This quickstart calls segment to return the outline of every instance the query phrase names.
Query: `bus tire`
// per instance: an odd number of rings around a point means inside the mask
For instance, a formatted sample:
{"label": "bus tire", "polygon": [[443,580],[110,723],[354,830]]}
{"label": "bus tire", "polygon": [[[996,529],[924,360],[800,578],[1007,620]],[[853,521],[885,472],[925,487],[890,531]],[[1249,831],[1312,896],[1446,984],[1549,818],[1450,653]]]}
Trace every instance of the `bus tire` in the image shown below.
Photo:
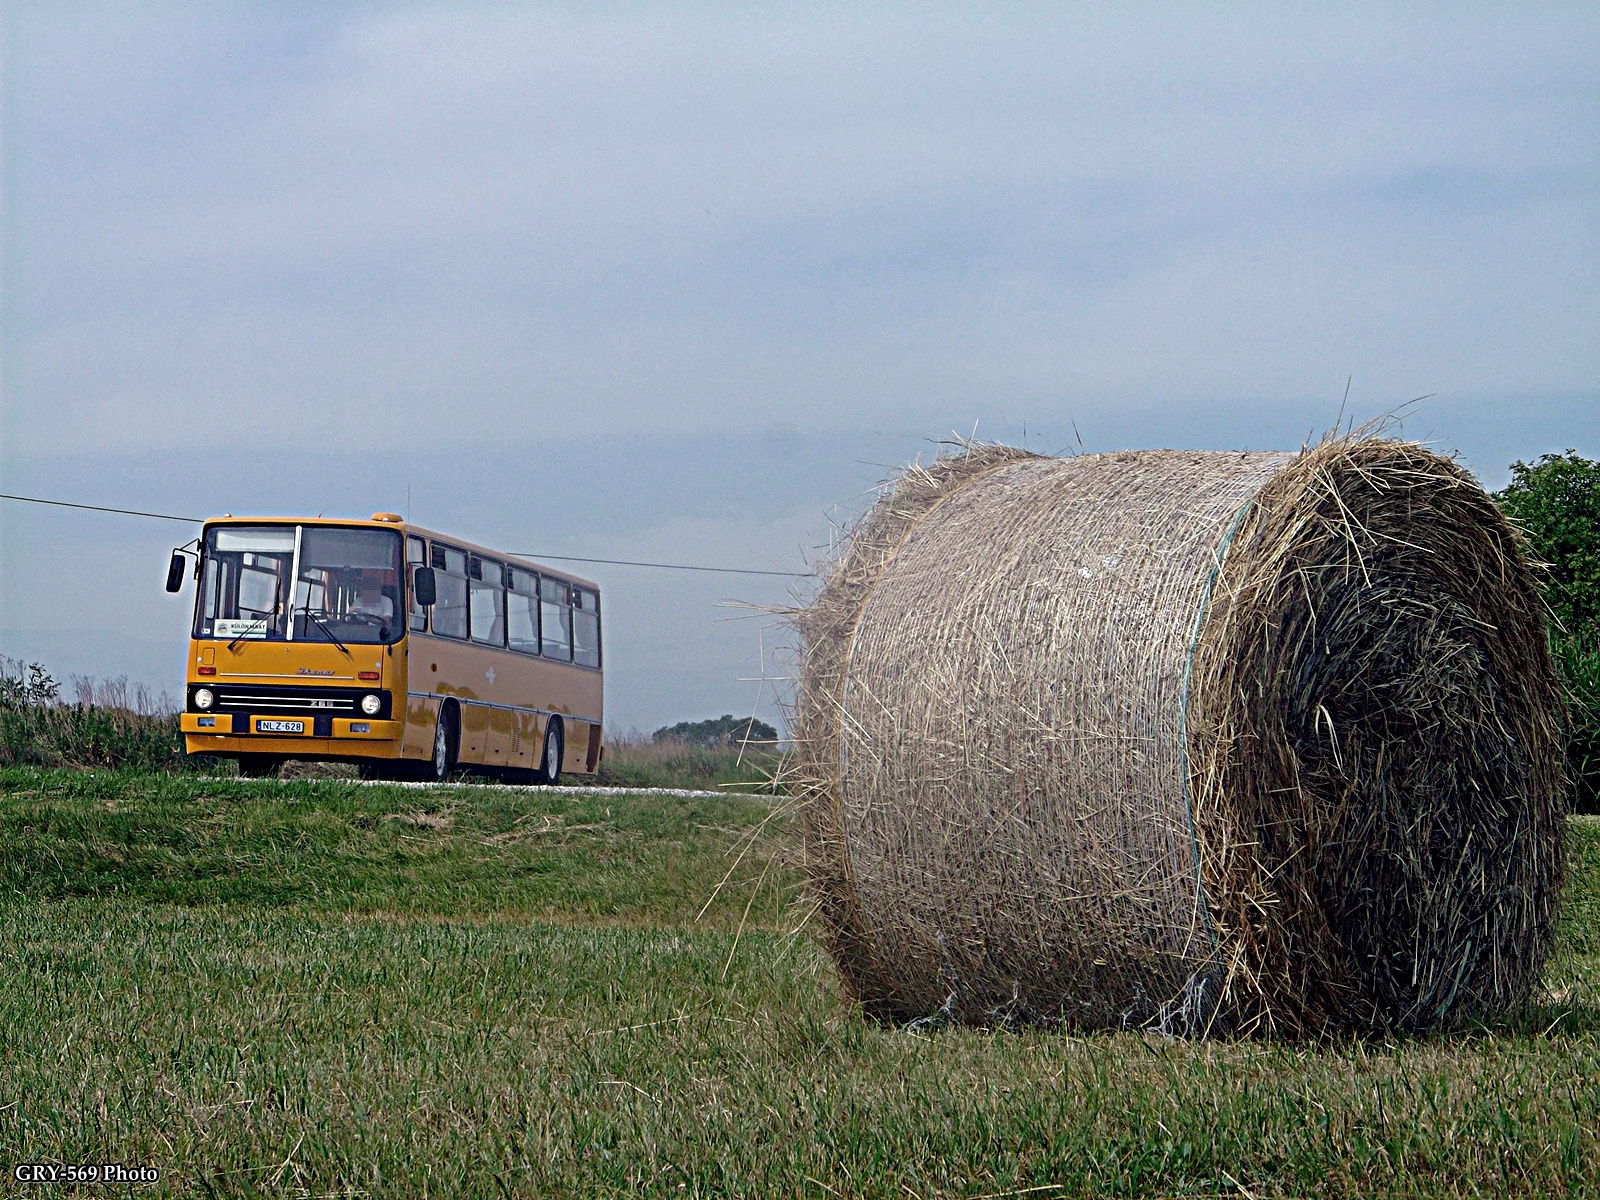
{"label": "bus tire", "polygon": [[277,776],[285,761],[282,757],[266,754],[241,754],[237,756],[239,777],[244,778],[272,778]]}
{"label": "bus tire", "polygon": [[564,734],[562,724],[559,718],[551,717],[547,724],[544,740],[543,757],[539,771],[539,781],[545,785],[554,786],[558,784],[564,747]]}
{"label": "bus tire", "polygon": [[428,781],[439,783],[446,782],[456,766],[459,749],[459,717],[457,707],[452,703],[447,703],[441,707],[436,727],[432,756],[426,767],[426,777]]}

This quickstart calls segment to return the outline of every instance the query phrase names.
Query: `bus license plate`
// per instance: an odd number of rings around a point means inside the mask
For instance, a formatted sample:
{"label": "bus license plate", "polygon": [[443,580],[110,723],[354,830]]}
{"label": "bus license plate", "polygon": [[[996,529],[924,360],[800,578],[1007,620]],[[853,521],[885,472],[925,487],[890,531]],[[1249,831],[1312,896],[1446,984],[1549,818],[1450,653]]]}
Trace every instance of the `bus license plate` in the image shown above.
{"label": "bus license plate", "polygon": [[301,720],[281,720],[259,719],[256,725],[258,733],[280,733],[303,734],[305,729],[305,722]]}

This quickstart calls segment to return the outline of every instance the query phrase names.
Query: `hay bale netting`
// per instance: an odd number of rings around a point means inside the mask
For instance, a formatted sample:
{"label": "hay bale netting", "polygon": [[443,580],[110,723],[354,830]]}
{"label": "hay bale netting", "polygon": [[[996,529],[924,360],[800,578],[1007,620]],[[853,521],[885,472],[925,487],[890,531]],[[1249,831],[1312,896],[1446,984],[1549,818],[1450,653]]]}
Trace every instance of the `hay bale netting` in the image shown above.
{"label": "hay bale netting", "polygon": [[869,1013],[896,1021],[939,1014],[969,1022],[1311,1034],[1342,1030],[1424,1030],[1510,1011],[1530,993],[1551,938],[1559,885],[1565,796],[1558,754],[1560,698],[1539,601],[1519,540],[1475,481],[1454,463],[1412,443],[1346,436],[1296,454],[1153,451],[1052,458],[991,446],[908,470],[858,526],[799,625],[805,646],[796,727],[808,871],[841,973]]}

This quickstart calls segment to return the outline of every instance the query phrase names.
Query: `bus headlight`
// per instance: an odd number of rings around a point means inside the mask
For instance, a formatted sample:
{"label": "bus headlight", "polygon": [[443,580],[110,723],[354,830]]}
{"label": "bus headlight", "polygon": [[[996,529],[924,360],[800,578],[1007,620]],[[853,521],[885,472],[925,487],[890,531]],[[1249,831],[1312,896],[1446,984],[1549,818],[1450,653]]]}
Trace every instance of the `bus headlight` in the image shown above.
{"label": "bus headlight", "polygon": [[375,715],[379,712],[382,704],[381,698],[376,694],[367,694],[361,699],[360,706],[362,713],[370,716]]}
{"label": "bus headlight", "polygon": [[208,688],[198,688],[193,695],[193,703],[199,710],[209,710],[214,705],[214,693]]}

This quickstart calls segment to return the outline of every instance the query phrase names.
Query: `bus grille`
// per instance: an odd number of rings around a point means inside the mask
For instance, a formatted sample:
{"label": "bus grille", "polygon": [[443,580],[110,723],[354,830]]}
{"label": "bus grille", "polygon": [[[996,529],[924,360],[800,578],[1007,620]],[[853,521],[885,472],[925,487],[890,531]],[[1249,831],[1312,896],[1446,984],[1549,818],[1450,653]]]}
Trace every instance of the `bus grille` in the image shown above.
{"label": "bus grille", "polygon": [[[356,688],[290,687],[193,684],[189,686],[188,710],[232,713],[313,715],[370,716],[382,720],[390,719],[391,697],[388,691]],[[202,710],[193,704],[193,692],[200,687],[206,687],[214,693],[215,700],[210,710]],[[377,714],[361,713],[358,707],[361,697],[375,693],[380,697],[381,706]]]}
{"label": "bus grille", "polygon": [[319,711],[354,712],[358,701],[352,696],[288,696],[265,694],[257,692],[218,692],[216,707],[222,710],[245,709],[252,711],[264,711],[269,710],[291,712]]}

